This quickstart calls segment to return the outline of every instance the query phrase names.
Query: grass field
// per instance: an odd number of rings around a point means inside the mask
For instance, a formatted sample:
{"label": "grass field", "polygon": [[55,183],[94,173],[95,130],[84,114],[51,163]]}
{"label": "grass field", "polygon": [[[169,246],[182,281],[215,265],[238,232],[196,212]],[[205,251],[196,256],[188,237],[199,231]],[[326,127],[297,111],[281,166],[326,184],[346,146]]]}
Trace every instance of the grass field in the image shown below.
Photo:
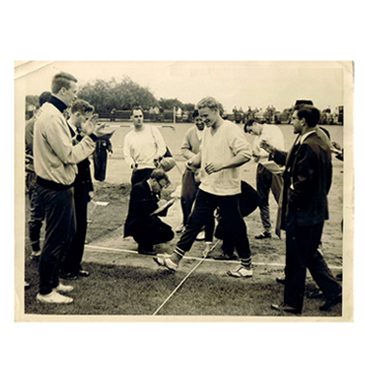
{"label": "grass field", "polygon": [[[38,281],[37,263],[30,259],[30,249],[27,234],[25,234],[25,279],[31,283],[31,287],[25,291],[24,314],[79,315],[151,316],[182,280],[199,261],[204,243],[196,242],[177,272],[172,274],[157,267],[150,256],[137,255],[134,241],[123,239],[121,226],[126,213],[130,188],[126,173],[120,174],[124,161],[119,153],[122,140],[122,134],[113,141],[117,153],[109,160],[107,182],[95,182],[95,200],[110,202],[106,207],[99,207],[91,214],[83,267],[91,272],[91,276],[67,283],[75,286],[75,290],[70,295],[76,300],[70,305],[58,306],[38,304],[35,299]],[[235,279],[227,276],[226,271],[232,268],[236,263],[205,260],[160,311],[156,316],[223,316],[223,318],[253,317],[280,317],[281,314],[270,309],[270,303],[281,303],[283,295],[283,287],[275,282],[275,277],[282,275],[285,258],[284,241],[274,237],[270,240],[256,241],[253,236],[261,229],[259,214],[257,210],[245,219],[253,257],[254,275],[252,279]],[[333,159],[333,183],[329,197],[330,205],[330,220],[326,222],[323,237],[323,251],[328,264],[332,266],[334,274],[340,273],[343,262],[342,234],[341,230],[343,191],[343,163]],[[320,312],[319,307],[323,302],[323,297],[309,298],[316,288],[314,283],[308,275],[305,302],[302,317],[323,317],[337,318],[341,317],[341,306],[337,306],[329,313]],[[173,226],[179,223],[181,215],[179,206],[175,204],[171,209],[166,220]],[[160,253],[171,253],[180,235],[176,235],[173,241],[167,244],[157,246],[156,250]],[[248,182],[255,186],[254,176],[255,164],[251,162],[244,167]],[[178,174],[174,168],[171,190],[179,183]],[[276,203],[271,195],[270,205],[272,220],[275,215]],[[286,132],[285,136],[286,140],[293,138],[290,126],[282,126]],[[332,133],[341,137],[339,127],[335,126]],[[285,316],[295,319],[301,316],[286,314]],[[175,154],[181,167],[184,161]],[[26,211],[25,223],[30,212]],[[174,143],[171,148],[178,150]],[[184,126],[180,133],[188,127]],[[67,320],[73,317],[63,317]]]}

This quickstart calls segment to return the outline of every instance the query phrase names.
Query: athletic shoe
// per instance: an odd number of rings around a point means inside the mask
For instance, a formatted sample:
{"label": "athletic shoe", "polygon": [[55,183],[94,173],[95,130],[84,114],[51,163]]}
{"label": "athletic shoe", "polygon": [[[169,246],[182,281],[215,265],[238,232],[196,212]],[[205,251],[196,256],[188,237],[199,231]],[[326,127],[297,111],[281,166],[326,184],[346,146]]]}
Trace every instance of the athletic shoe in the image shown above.
{"label": "athletic shoe", "polygon": [[255,236],[255,239],[262,239],[271,238],[272,236],[270,232],[265,231],[261,233],[260,234]]}
{"label": "athletic shoe", "polygon": [[37,294],[36,298],[38,302],[50,304],[50,303],[55,304],[68,304],[72,302],[73,302],[73,298],[67,297],[58,293],[59,292],[53,291],[50,293],[45,295]]}
{"label": "athletic shoe", "polygon": [[205,239],[205,233],[206,232],[202,231],[197,235],[196,239],[197,241],[201,241]]}
{"label": "athletic shoe", "polygon": [[73,291],[74,287],[70,285],[65,285],[61,283],[59,283],[59,285],[57,287],[53,288],[53,292],[54,291],[58,293],[68,293],[72,291]]}
{"label": "athletic shoe", "polygon": [[236,268],[236,269],[232,271],[228,271],[227,274],[232,277],[243,278],[248,277],[252,277],[253,275],[253,271],[251,267],[251,269],[247,269],[243,266],[241,265]]}
{"label": "athletic shoe", "polygon": [[31,259],[38,260],[41,255],[41,250],[37,251],[32,251],[31,255]]}
{"label": "athletic shoe", "polygon": [[169,257],[161,256],[163,255],[158,255],[152,259],[160,266],[164,267],[171,271],[175,272],[177,270],[178,266],[178,264],[175,264]]}

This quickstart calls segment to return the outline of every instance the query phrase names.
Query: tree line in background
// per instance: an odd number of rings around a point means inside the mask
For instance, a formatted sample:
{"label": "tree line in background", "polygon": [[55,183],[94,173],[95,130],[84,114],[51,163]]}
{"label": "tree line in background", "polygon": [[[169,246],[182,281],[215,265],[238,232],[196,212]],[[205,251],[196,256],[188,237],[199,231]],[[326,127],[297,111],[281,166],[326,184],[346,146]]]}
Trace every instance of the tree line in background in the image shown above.
{"label": "tree line in background", "polygon": [[[151,121],[156,122],[172,121],[173,117],[173,108],[176,111],[175,116],[177,122],[192,122],[191,114],[194,109],[194,104],[190,103],[184,103],[175,98],[156,98],[148,87],[143,87],[133,81],[126,75],[122,80],[118,82],[113,78],[109,81],[99,79],[82,85],[78,93],[78,97],[87,101],[93,105],[97,113],[102,117],[112,120],[129,118],[128,112],[135,106],[141,106],[146,113],[145,117]],[[241,106],[238,110],[235,106],[230,114],[226,111],[222,111],[222,115],[226,118],[237,123],[244,123],[246,120],[254,118],[264,122],[277,124],[289,122],[288,121],[292,112],[292,107],[287,108],[280,112],[274,106],[270,105],[264,110],[250,107],[244,112]],[[332,114],[330,109],[326,109],[322,111],[321,124],[343,124],[343,107],[339,107]],[[39,108],[39,97],[32,95],[26,95],[26,119],[29,119],[33,114],[35,110]]]}

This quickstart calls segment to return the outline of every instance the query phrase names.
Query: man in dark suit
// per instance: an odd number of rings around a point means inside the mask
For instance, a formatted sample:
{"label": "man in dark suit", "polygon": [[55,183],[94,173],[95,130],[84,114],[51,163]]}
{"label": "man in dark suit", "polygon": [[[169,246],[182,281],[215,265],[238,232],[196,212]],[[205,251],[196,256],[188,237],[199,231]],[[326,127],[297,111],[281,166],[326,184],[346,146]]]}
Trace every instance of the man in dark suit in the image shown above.
{"label": "man in dark suit", "polygon": [[[156,169],[152,171],[150,178],[146,179],[139,183],[135,184],[132,188],[130,196],[128,214],[125,224],[124,237],[132,236],[134,240],[138,243],[138,251],[140,254],[155,255],[154,245],[166,242],[172,240],[174,236],[172,228],[161,220],[156,214],[151,214],[164,204],[164,200],[160,200],[160,192],[170,184],[168,177],[162,169]],[[160,216],[166,216],[168,207],[157,214]]]}
{"label": "man in dark suit", "polygon": [[[77,164],[77,172],[73,187],[73,192],[76,222],[76,232],[66,253],[62,261],[61,268],[59,276],[64,279],[71,280],[75,280],[81,277],[88,277],[90,273],[82,268],[81,263],[83,255],[87,229],[87,206],[93,195],[93,185],[90,170],[90,162],[88,157]],[[83,138],[81,134],[81,123],[86,119],[95,118],[97,115],[93,115],[94,107],[84,100],[78,99],[72,104],[70,111],[70,117],[68,121],[69,126],[74,145],[78,144]]]}
{"label": "man in dark suit", "polygon": [[342,288],[332,274],[318,248],[320,244],[324,223],[329,218],[327,196],[331,185],[332,177],[331,152],[328,146],[317,132],[316,126],[320,117],[320,110],[310,105],[302,104],[296,106],[291,121],[294,129],[294,133],[299,135],[289,153],[281,152],[264,142],[260,145],[269,152],[275,162],[285,166],[282,199],[281,229],[286,230],[286,257],[284,302],[279,305],[273,304],[271,308],[281,311],[301,314],[303,306],[306,273],[307,267],[313,278],[326,297],[326,302],[320,309],[326,311],[342,301]]}

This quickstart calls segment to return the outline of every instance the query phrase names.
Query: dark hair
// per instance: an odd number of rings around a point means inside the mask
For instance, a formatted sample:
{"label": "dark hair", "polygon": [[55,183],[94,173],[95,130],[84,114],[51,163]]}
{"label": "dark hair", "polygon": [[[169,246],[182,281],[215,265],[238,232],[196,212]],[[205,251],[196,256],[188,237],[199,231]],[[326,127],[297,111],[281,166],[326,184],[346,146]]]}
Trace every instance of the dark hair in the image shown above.
{"label": "dark hair", "polygon": [[199,112],[198,109],[194,109],[193,113],[192,114],[192,118],[194,119],[199,116]]}
{"label": "dark hair", "polygon": [[140,110],[142,113],[143,115],[143,110],[141,106],[134,106],[133,108],[132,106],[131,112],[131,116],[133,116],[134,109],[135,110]]}
{"label": "dark hair", "polygon": [[78,100],[74,101],[71,107],[71,113],[75,114],[73,113],[79,112],[83,115],[90,112],[93,113],[94,111],[94,107],[86,101],[81,99],[76,99]]}
{"label": "dark hair", "polygon": [[244,127],[244,132],[247,133],[248,133],[247,128],[252,126],[254,122],[255,123],[256,123],[258,122],[254,119],[249,119],[249,120],[245,122]]}
{"label": "dark hair", "polygon": [[56,94],[64,87],[68,90],[71,86],[71,82],[73,82],[77,83],[79,81],[72,75],[68,73],[62,72],[60,73],[55,75],[52,80],[52,85],[51,87],[52,93]]}
{"label": "dark hair", "polygon": [[160,181],[164,179],[165,179],[168,184],[170,183],[170,181],[167,175],[164,170],[160,168],[157,168],[153,170],[150,176],[150,178],[152,178],[159,182]]}
{"label": "dark hair", "polygon": [[46,102],[50,101],[52,96],[51,92],[47,91],[43,92],[39,97],[39,103],[41,107],[45,102]]}
{"label": "dark hair", "polygon": [[298,111],[298,118],[300,119],[304,118],[305,119],[308,126],[309,127],[315,127],[318,123],[320,119],[320,112],[318,109],[311,105],[307,104],[299,104],[294,107],[294,111]]}

